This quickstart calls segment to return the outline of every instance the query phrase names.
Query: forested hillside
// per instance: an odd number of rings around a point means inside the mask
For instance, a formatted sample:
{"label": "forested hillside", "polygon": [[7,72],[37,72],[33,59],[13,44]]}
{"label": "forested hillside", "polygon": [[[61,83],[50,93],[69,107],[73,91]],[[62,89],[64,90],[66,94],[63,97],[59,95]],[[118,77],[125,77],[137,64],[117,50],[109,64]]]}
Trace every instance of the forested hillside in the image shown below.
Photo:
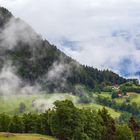
{"label": "forested hillside", "polygon": [[51,92],[56,91],[70,91],[74,90],[74,86],[78,84],[84,85],[89,88],[94,88],[98,86],[101,88],[104,86],[108,85],[121,84],[126,82],[126,79],[111,71],[107,70],[102,71],[86,66],[79,64],[78,62],[67,56],[62,52],[55,46],[50,44],[47,40],[43,40],[30,26],[23,21],[19,19],[14,17],[7,9],[1,7],[0,10],[0,64],[1,70],[5,64],[10,61],[10,64],[16,68],[15,72],[24,82],[29,83],[33,85],[37,83],[40,84],[43,89],[47,89]]}

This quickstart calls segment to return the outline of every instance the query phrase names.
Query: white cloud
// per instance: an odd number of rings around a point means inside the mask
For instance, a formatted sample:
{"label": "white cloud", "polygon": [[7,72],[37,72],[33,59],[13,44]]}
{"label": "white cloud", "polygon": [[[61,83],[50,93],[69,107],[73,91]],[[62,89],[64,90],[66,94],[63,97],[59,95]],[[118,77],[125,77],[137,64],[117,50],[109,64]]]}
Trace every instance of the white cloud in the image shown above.
{"label": "white cloud", "polygon": [[[132,73],[132,75],[140,69],[140,45],[139,41],[140,39],[138,35],[140,34],[140,1],[138,0],[74,0],[41,0],[37,1],[33,0],[1,0],[0,4],[6,7],[13,12],[13,14],[23,19],[27,22],[40,34],[55,44],[69,55],[81,62],[81,63],[90,65],[101,69],[108,68],[113,70],[119,73],[121,73],[123,65],[122,62],[125,63],[124,59],[128,59],[132,62],[128,64],[128,66],[126,71]],[[63,46],[61,42],[63,38],[67,38],[69,41],[73,41],[77,42],[78,49],[71,49],[65,46]],[[116,36],[112,36],[112,32],[118,31]],[[123,32],[120,31],[123,30]]]}

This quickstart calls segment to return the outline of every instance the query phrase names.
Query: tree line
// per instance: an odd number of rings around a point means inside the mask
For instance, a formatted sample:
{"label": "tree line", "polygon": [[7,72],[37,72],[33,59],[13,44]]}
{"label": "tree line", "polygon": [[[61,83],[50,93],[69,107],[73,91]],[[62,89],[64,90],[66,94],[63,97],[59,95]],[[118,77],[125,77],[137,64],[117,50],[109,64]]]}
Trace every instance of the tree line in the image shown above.
{"label": "tree line", "polygon": [[53,104],[56,106],[52,109],[47,110],[45,113],[37,114],[27,113],[29,114],[24,114],[21,116],[16,115],[11,117],[5,114],[0,114],[0,131],[2,132],[23,133],[36,133],[54,136],[55,137],[60,140],[133,140],[131,139],[139,140],[140,138],[140,129],[139,125],[136,120],[132,116],[129,120],[128,123],[124,124],[119,124],[115,123],[115,120],[113,119],[105,108],[102,109],[97,112],[93,110],[87,109],[80,109],[76,108],[72,102],[68,100],[64,100],[66,101],[57,101]]}

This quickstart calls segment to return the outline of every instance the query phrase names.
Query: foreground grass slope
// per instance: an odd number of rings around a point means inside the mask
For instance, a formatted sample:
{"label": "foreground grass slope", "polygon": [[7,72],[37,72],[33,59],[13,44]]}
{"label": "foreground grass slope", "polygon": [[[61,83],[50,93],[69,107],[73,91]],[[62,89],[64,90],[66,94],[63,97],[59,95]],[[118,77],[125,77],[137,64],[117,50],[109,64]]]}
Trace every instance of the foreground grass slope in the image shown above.
{"label": "foreground grass slope", "polygon": [[19,134],[5,133],[0,133],[0,140],[57,140],[55,138],[48,136],[41,135],[35,134]]}

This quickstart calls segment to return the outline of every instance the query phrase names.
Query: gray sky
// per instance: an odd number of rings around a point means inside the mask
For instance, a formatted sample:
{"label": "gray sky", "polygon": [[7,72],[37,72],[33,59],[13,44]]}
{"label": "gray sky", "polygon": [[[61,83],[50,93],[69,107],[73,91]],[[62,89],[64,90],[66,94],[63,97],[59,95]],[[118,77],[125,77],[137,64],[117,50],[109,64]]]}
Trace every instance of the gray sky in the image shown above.
{"label": "gray sky", "polygon": [[0,5],[8,8],[16,17],[20,17],[28,23],[44,38],[48,39],[51,43],[55,44],[62,50],[67,54],[71,56],[79,61],[83,64],[85,64],[102,69],[110,69],[122,75],[133,77],[135,73],[140,72],[140,0],[0,0]]}

